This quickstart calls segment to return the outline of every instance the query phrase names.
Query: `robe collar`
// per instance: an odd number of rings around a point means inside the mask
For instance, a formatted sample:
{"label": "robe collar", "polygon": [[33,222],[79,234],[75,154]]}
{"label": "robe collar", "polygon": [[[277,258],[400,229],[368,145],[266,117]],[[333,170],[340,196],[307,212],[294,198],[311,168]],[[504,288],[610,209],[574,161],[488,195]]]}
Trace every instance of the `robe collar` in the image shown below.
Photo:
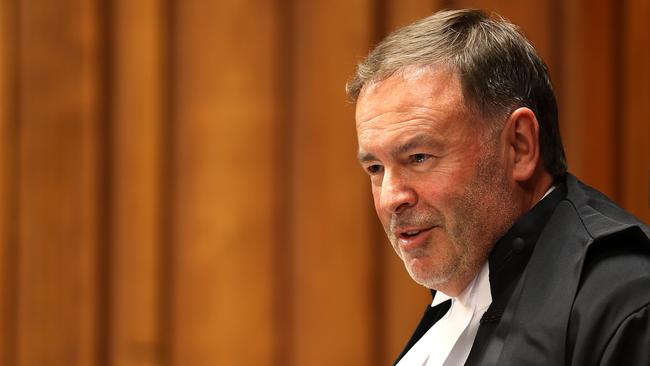
{"label": "robe collar", "polygon": [[513,290],[525,268],[542,231],[548,222],[558,204],[566,195],[566,185],[563,180],[556,183],[556,188],[540,201],[530,210],[516,221],[509,231],[497,242],[489,256],[490,287],[493,300],[493,304],[488,311],[488,316],[497,316],[502,313]]}

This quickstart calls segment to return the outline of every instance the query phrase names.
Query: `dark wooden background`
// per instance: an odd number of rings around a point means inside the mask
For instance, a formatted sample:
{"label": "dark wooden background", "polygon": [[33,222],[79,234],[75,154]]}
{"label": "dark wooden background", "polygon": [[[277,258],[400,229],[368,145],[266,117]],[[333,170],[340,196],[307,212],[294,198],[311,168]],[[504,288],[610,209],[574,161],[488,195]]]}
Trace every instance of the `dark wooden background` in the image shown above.
{"label": "dark wooden background", "polygon": [[650,135],[650,1],[534,0],[448,1],[400,0],[182,0],[0,0],[0,365],[82,365],[275,365],[386,365],[397,355],[429,299],[428,292],[412,283],[384,239],[374,214],[367,180],[356,163],[353,107],[345,102],[344,84],[357,62],[387,31],[442,8],[479,6],[497,11],[521,26],[549,63],[559,98],[562,129],[571,171],[649,222]]}

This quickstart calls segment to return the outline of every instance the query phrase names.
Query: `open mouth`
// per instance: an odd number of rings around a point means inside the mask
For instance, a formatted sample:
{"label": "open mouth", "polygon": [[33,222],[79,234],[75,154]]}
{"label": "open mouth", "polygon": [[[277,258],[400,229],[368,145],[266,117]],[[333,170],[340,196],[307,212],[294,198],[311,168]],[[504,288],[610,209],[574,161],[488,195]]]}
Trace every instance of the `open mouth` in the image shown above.
{"label": "open mouth", "polygon": [[423,233],[430,231],[432,227],[429,228],[419,229],[410,230],[399,233],[398,236],[400,239],[404,239],[406,240],[414,238]]}
{"label": "open mouth", "polygon": [[408,238],[413,237],[417,235],[422,231],[420,230],[416,230],[414,231],[405,232],[399,235],[401,236],[399,237],[404,238]]}

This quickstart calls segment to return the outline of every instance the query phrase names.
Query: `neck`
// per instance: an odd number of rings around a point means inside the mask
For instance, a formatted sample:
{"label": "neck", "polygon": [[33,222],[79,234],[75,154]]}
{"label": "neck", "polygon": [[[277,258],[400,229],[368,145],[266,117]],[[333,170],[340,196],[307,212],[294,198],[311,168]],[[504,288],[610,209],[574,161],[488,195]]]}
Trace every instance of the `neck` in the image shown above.
{"label": "neck", "polygon": [[477,275],[479,271],[471,271],[473,272],[468,272],[463,276],[459,278],[455,281],[439,286],[436,290],[441,292],[450,297],[458,297],[464,290],[467,286]]}

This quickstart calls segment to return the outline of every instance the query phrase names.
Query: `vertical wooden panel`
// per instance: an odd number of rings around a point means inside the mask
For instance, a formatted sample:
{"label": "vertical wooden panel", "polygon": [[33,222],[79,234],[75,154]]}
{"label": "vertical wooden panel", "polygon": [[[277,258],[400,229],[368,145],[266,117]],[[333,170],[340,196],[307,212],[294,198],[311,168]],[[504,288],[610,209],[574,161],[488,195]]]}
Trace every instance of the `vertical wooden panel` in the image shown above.
{"label": "vertical wooden panel", "polygon": [[275,147],[272,139],[276,127],[274,98],[277,51],[275,3],[261,0],[207,2],[196,0],[178,2],[174,11],[174,145],[173,244],[172,365],[269,365],[272,353],[273,339],[284,335],[272,333],[273,297],[272,263],[274,215],[285,215],[272,209],[276,166]]}
{"label": "vertical wooden panel", "polygon": [[292,242],[294,305],[292,305],[294,330],[292,365],[377,365],[375,345],[378,339],[372,278],[375,267],[376,243],[372,242],[371,206],[367,181],[356,162],[356,145],[353,106],[345,104],[344,84],[353,71],[352,65],[365,54],[372,34],[371,19],[371,2],[366,0],[321,2],[295,1],[295,61],[295,82],[293,152]]}
{"label": "vertical wooden panel", "polygon": [[111,178],[112,265],[110,331],[110,365],[157,365],[162,363],[160,312],[161,300],[160,285],[161,202],[161,156],[164,113],[163,101],[166,84],[163,79],[163,52],[164,20],[163,1],[157,0],[115,1],[113,11],[113,55],[112,124],[114,131],[112,139],[113,164]]}
{"label": "vertical wooden panel", "polygon": [[563,84],[562,97],[559,102],[560,112],[560,125],[565,145],[570,170],[582,179],[614,199],[618,198],[616,178],[617,170],[615,166],[618,152],[618,145],[613,120],[615,107],[614,52],[614,2],[577,0],[564,3],[564,31]]}
{"label": "vertical wooden panel", "polygon": [[15,18],[16,10],[16,2],[9,0],[0,0],[0,364],[12,366],[15,362],[16,292],[16,252],[17,248],[16,237],[16,222],[17,168],[16,164],[17,152],[17,125],[15,112],[16,92],[16,77],[17,67],[15,50],[16,30]]}
{"label": "vertical wooden panel", "polygon": [[621,108],[622,120],[622,150],[621,159],[617,164],[622,164],[622,202],[624,206],[647,223],[650,223],[650,103],[650,36],[650,28],[647,23],[650,18],[650,2],[646,0],[632,0],[624,8],[623,21],[623,54],[618,56],[624,59],[622,74],[623,78],[622,104]]}
{"label": "vertical wooden panel", "polygon": [[97,244],[98,151],[100,143],[97,138],[100,88],[98,77],[98,20],[96,2],[88,0],[70,0],[58,2],[56,7],[47,1],[32,0],[20,2],[21,86],[19,117],[21,122],[20,151],[20,262],[18,352],[18,365],[93,365],[96,361]]}

